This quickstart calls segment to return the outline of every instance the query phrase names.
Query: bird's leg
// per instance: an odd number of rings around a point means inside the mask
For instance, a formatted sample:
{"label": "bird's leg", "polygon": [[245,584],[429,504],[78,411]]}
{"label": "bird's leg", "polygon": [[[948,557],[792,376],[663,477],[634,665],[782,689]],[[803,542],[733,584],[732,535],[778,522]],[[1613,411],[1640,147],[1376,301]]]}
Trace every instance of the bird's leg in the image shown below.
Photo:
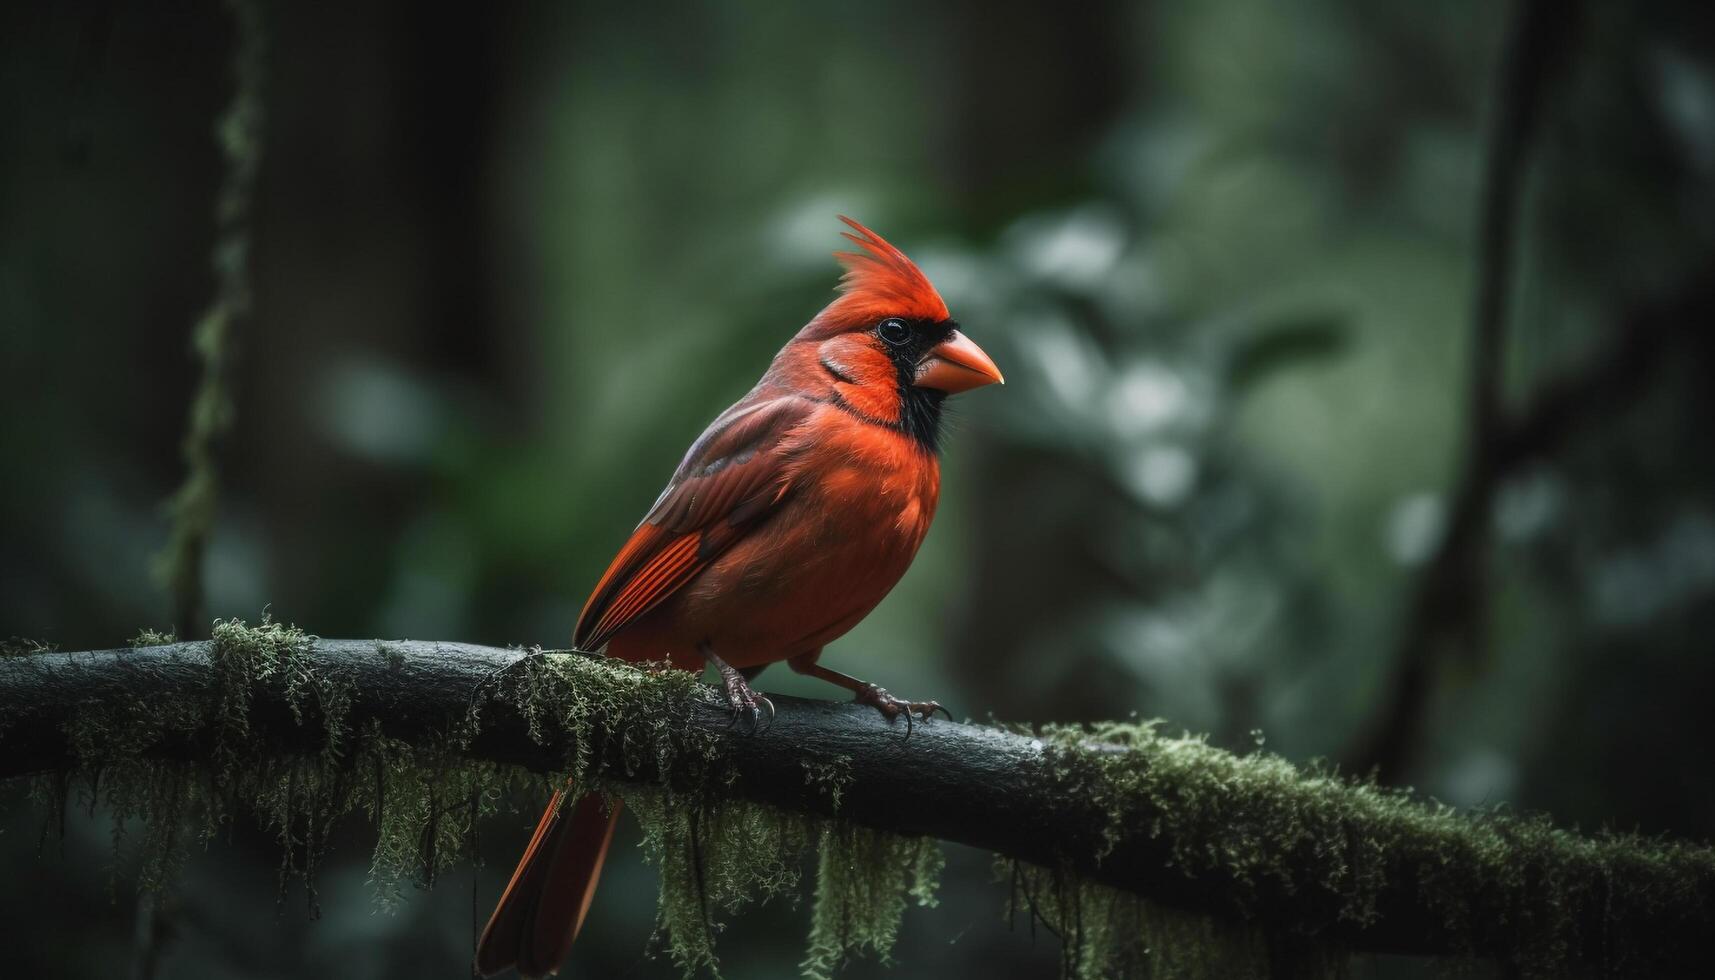
{"label": "bird's leg", "polygon": [[854,693],[854,702],[873,706],[891,721],[903,712],[909,724],[914,714],[926,720],[939,710],[951,721],[951,713],[936,701],[909,701],[896,697],[877,685],[819,665],[815,659],[818,652],[793,658],[788,663],[794,671],[835,684]]}
{"label": "bird's leg", "polygon": [[704,643],[699,648],[706,661],[715,667],[721,676],[725,692],[735,721],[741,716],[747,718],[754,732],[762,710],[766,710],[770,723],[774,716],[774,707],[767,697],[755,693],[750,687],[744,673],[728,664],[714,654],[712,645]]}

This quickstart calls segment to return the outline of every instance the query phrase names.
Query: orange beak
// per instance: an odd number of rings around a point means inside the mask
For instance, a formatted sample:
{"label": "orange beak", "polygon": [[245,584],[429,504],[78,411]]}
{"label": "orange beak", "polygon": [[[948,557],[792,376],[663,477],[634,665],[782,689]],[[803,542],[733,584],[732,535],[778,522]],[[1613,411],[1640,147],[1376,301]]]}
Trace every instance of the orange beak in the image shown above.
{"label": "orange beak", "polygon": [[1004,384],[1004,378],[990,357],[977,345],[955,329],[946,340],[930,350],[916,368],[914,385],[954,394],[994,383]]}

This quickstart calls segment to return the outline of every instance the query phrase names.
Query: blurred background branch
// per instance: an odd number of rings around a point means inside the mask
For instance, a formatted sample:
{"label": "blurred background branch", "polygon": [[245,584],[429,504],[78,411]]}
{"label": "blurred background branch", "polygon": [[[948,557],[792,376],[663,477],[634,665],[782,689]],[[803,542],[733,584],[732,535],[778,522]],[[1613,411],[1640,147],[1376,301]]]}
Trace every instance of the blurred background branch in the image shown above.
{"label": "blurred background branch", "polygon": [[1484,662],[1489,629],[1489,575],[1492,518],[1497,491],[1514,459],[1504,398],[1504,368],[1510,295],[1516,274],[1517,230],[1530,157],[1577,27],[1580,4],[1517,0],[1497,68],[1480,202],[1463,452],[1440,542],[1422,573],[1401,625],[1391,676],[1370,715],[1367,729],[1351,761],[1353,768],[1392,784],[1409,776],[1421,750],[1428,702],[1434,692],[1436,671],[1450,661],[1476,671]]}

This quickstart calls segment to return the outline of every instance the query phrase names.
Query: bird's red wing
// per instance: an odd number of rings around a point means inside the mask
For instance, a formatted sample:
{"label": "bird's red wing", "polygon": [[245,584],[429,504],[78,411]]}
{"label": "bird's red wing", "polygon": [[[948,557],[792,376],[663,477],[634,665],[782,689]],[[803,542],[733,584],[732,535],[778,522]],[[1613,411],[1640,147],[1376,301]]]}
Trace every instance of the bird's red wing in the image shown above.
{"label": "bird's red wing", "polygon": [[623,628],[677,591],[766,516],[786,494],[789,482],[780,442],[814,409],[814,403],[793,396],[729,408],[693,445],[668,486],[612,562],[584,606],[574,634],[574,642],[580,649],[597,650]]}

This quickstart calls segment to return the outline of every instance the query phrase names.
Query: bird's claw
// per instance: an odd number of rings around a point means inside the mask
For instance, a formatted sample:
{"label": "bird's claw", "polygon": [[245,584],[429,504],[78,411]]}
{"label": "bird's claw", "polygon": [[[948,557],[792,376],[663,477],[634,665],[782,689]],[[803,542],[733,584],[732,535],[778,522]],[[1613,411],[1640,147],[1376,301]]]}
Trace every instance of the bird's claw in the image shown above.
{"label": "bird's claw", "polygon": [[912,728],[914,717],[927,721],[939,710],[950,722],[952,718],[950,711],[936,701],[909,701],[896,697],[877,685],[869,684],[855,691],[854,702],[874,706],[891,722],[903,713],[906,719],[908,735]]}
{"label": "bird's claw", "polygon": [[[773,723],[775,715],[775,708],[770,699],[764,695],[756,694],[752,703],[747,708],[747,715],[752,733],[770,728]],[[766,724],[762,720],[764,710],[766,714]]]}
{"label": "bird's claw", "polygon": [[[739,674],[735,672],[730,677],[724,677],[726,694],[732,714],[729,727],[735,726],[741,717],[748,723],[748,730],[752,733],[771,727],[775,716],[775,707],[768,697],[754,692]],[[761,724],[764,710],[766,714],[767,724]]]}

